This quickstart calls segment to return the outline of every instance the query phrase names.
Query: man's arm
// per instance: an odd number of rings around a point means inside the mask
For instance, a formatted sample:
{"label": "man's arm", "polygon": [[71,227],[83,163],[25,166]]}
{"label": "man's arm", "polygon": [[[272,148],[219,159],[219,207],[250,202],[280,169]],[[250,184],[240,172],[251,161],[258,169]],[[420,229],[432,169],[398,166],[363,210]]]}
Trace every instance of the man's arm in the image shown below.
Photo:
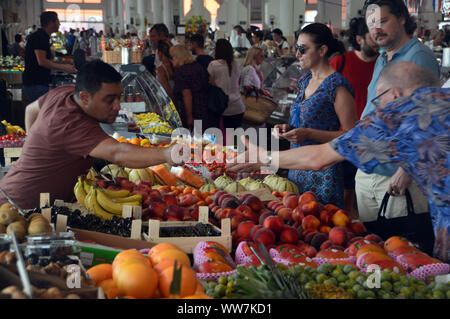
{"label": "man's arm", "polygon": [[174,164],[171,154],[173,148],[146,148],[126,143],[120,143],[112,138],[107,138],[96,146],[89,154],[92,158],[100,158],[123,167],[132,168],[145,168],[164,163]]}
{"label": "man's arm", "polygon": [[77,71],[73,64],[67,64],[57,63],[50,60],[46,58],[46,52],[42,50],[35,50],[35,53],[39,66],[44,68],[51,69],[61,70],[66,72],[69,73],[76,73]]}
{"label": "man's arm", "polygon": [[37,99],[36,101],[30,104],[26,107],[25,118],[25,129],[27,133],[29,133],[32,126],[36,120],[39,114],[40,110],[39,103]]}

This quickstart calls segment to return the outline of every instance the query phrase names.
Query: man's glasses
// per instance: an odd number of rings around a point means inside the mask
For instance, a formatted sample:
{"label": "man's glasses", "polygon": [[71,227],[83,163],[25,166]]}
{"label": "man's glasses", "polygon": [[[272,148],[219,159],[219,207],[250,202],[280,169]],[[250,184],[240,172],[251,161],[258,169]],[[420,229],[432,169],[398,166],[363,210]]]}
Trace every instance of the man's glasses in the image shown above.
{"label": "man's glasses", "polygon": [[373,99],[372,98],[371,103],[375,105],[376,109],[377,108],[379,107],[381,102],[380,99],[383,96],[389,92],[392,88],[390,88],[384,91],[384,92],[377,96]]}
{"label": "man's glasses", "polygon": [[295,44],[295,49],[299,51],[299,53],[303,54],[302,55],[306,53],[308,49],[309,48],[306,48],[302,43],[301,45]]}

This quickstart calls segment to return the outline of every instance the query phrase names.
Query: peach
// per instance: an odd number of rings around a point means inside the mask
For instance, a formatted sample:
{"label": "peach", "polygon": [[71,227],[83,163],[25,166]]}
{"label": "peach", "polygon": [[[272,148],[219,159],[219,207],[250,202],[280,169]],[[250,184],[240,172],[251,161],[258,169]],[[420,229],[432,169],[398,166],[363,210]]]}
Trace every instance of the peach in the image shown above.
{"label": "peach", "polygon": [[259,216],[255,212],[251,211],[246,211],[248,212],[244,212],[243,214],[246,219],[251,221],[255,223],[256,224],[257,224],[259,220]]}
{"label": "peach", "polygon": [[331,213],[332,214],[333,214],[339,210],[340,210],[339,207],[336,206],[332,204],[328,204],[324,206],[324,209]]}
{"label": "peach", "polygon": [[243,213],[244,213],[248,211],[252,212],[252,210],[249,206],[245,205],[241,205],[236,208],[236,209],[242,212]]}
{"label": "peach", "polygon": [[287,208],[282,204],[278,205],[276,205],[274,209],[274,211],[277,215],[279,211],[280,210],[284,208]]}
{"label": "peach", "polygon": [[270,216],[275,216],[274,213],[270,212],[265,212],[267,213],[264,213],[260,215],[258,220],[260,225],[263,225],[265,219]]}
{"label": "peach", "polygon": [[259,212],[262,208],[263,210],[264,206],[260,199],[257,197],[252,195],[243,200],[242,204],[245,205],[249,206],[254,212]]}
{"label": "peach", "polygon": [[331,232],[331,227],[323,225],[323,227],[322,225],[319,229],[319,232],[326,234],[329,234],[330,230]]}
{"label": "peach", "polygon": [[261,242],[266,247],[274,244],[276,240],[276,236],[275,235],[271,230],[266,228],[262,228],[257,231],[254,236],[255,240],[254,240],[257,245],[259,245]]}
{"label": "peach", "polygon": [[249,236],[250,234],[250,239],[253,241],[255,241],[254,236],[255,238],[255,235],[258,230],[263,228],[263,226],[261,225],[254,225],[251,230]]}
{"label": "peach", "polygon": [[296,229],[292,227],[288,226],[285,226],[282,230],[280,234],[280,238],[281,242],[291,244],[297,244],[299,239],[299,235]]}
{"label": "peach", "polygon": [[263,223],[263,227],[264,227],[271,230],[274,234],[278,235],[281,231],[284,226],[284,223],[282,219],[278,216],[270,216],[266,218]]}
{"label": "peach", "polygon": [[282,209],[278,210],[277,215],[285,221],[288,221],[293,220],[292,213],[292,209],[290,208],[284,207],[286,208],[280,208]]}
{"label": "peach", "polygon": [[343,227],[339,227],[339,226],[331,229],[328,235],[331,242],[336,245],[344,246],[348,240],[347,233],[346,229]]}
{"label": "peach", "polygon": [[340,226],[344,227],[347,226],[350,221],[349,217],[345,213],[343,210],[339,210],[333,214],[332,219],[331,219],[334,226]]}
{"label": "peach", "polygon": [[239,224],[245,221],[245,219],[243,215],[236,215],[231,218],[231,229],[233,230],[238,228]]}
{"label": "peach", "polygon": [[323,210],[319,212],[319,218],[322,224],[324,225],[328,225],[328,226],[332,224],[331,221],[332,215],[333,214],[326,210]]}
{"label": "peach", "polygon": [[319,235],[319,232],[314,231],[307,233],[304,237],[305,244],[306,243],[311,245],[312,240],[318,233]]}
{"label": "peach", "polygon": [[256,224],[251,221],[244,221],[239,224],[237,228],[237,235],[245,240],[249,240],[250,238],[250,233],[252,229],[255,225]]}
{"label": "peach", "polygon": [[304,215],[302,211],[299,207],[297,207],[293,210],[292,214],[293,220],[297,223],[301,224],[302,221],[304,217]]}
{"label": "peach", "polygon": [[314,193],[310,192],[306,192],[299,196],[298,205],[301,209],[303,206],[303,205],[312,201],[316,201],[316,197],[315,197]]}
{"label": "peach", "polygon": [[350,223],[349,227],[355,235],[361,235],[367,232],[367,230],[365,226],[360,222],[353,222],[351,223]]}
{"label": "peach", "polygon": [[283,205],[288,208],[293,209],[297,207],[298,205],[299,195],[292,194],[288,194],[283,197]]}
{"label": "peach", "polygon": [[326,234],[322,233],[316,233],[313,237],[310,243],[311,245],[312,246],[318,250],[319,250],[322,244],[328,240],[328,236]]}
{"label": "peach", "polygon": [[309,215],[313,215],[317,217],[319,217],[319,203],[316,201],[311,201],[304,204],[301,207],[302,211],[305,216]]}
{"label": "peach", "polygon": [[313,229],[317,230],[319,228],[320,224],[320,222],[318,218],[313,215],[307,215],[309,216],[305,216],[302,221],[302,225],[303,229]]}
{"label": "peach", "polygon": [[273,207],[277,204],[281,203],[281,202],[277,200],[272,200],[274,201],[270,201],[267,205],[267,208],[271,210],[273,210]]}

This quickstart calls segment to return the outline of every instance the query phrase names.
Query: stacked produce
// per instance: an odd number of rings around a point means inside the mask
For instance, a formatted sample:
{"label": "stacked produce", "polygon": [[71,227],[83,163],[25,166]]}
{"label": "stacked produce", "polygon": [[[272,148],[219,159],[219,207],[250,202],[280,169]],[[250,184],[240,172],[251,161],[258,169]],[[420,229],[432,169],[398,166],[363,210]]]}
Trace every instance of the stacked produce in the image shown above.
{"label": "stacked produce", "polygon": [[136,123],[141,129],[143,133],[169,134],[171,134],[174,130],[168,122],[163,120],[159,114],[155,113],[145,113],[141,114],[136,114],[134,115],[137,119]]}
{"label": "stacked produce", "polygon": [[15,57],[11,56],[0,56],[0,71],[19,71],[23,72],[24,70],[25,62],[23,58],[19,56]]}
{"label": "stacked produce", "polygon": [[15,126],[9,123],[4,119],[0,124],[0,147],[22,147],[25,141],[26,133],[20,126]]}
{"label": "stacked produce", "polygon": [[203,287],[197,278],[195,272],[191,267],[191,263],[189,257],[180,249],[175,245],[163,243],[155,246],[148,252],[148,257],[136,250],[127,250],[120,253],[116,256],[112,264],[101,264],[90,268],[87,272],[90,278],[95,281],[97,287],[102,287],[108,299],[122,298],[135,299],[165,298],[176,299],[192,299],[209,298],[204,293]]}

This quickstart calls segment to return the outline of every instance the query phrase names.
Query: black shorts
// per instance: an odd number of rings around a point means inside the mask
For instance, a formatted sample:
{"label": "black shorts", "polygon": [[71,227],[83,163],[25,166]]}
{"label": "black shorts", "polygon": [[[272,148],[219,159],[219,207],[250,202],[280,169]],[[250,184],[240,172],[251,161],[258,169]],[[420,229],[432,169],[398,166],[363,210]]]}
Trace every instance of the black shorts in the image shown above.
{"label": "black shorts", "polygon": [[344,180],[344,189],[347,190],[354,190],[355,188],[355,176],[357,171],[357,167],[356,167],[348,161],[344,161],[343,163],[342,161],[342,169]]}

